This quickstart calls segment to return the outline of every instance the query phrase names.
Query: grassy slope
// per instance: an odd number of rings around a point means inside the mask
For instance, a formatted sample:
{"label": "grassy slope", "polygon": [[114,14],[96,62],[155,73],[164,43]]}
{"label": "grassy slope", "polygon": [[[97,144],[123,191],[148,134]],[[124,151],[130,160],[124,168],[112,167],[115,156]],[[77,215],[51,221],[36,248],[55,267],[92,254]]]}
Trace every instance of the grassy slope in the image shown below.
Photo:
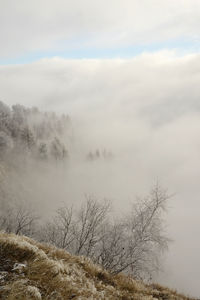
{"label": "grassy slope", "polygon": [[53,300],[70,299],[78,300],[85,299],[119,299],[123,300],[134,299],[146,300],[151,299],[190,299],[186,297],[166,288],[156,285],[152,285],[148,286],[134,280],[122,274],[116,276],[112,276],[106,271],[94,264],[87,258],[73,256],[63,250],[58,249],[54,247],[40,244],[29,238],[10,234],[0,233],[0,299],[8,299],[10,300],[17,299],[21,300],[26,299],[49,299]]}

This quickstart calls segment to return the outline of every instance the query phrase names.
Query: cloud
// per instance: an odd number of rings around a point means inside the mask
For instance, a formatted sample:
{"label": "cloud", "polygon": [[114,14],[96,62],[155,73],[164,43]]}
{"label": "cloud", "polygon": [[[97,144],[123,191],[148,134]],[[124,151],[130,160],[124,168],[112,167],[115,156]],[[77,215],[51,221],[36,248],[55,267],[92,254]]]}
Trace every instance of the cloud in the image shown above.
{"label": "cloud", "polygon": [[[43,59],[31,64],[0,66],[0,99],[9,105],[20,103],[29,106],[37,105],[44,110],[53,110],[60,113],[65,112],[72,115],[76,137],[83,153],[93,149],[106,147],[114,152],[116,159],[108,166],[97,165],[93,168],[86,168],[84,163],[75,167],[68,179],[73,193],[93,192],[101,197],[108,196],[114,198],[116,207],[122,209],[121,200],[126,208],[135,195],[148,191],[153,182],[158,178],[177,195],[170,202],[171,207],[168,218],[170,234],[175,241],[166,263],[166,270],[169,266],[169,278],[164,277],[163,281],[185,292],[197,295],[200,291],[198,279],[200,275],[197,263],[199,254],[194,249],[199,249],[200,245],[193,233],[199,226],[199,163],[200,93],[199,89],[200,73],[199,54],[195,54],[195,48],[199,48],[200,34],[200,0],[163,1],[157,0],[113,0],[105,1],[83,0],[42,0],[29,1],[23,0],[2,0],[0,4],[0,61],[29,57],[45,57],[53,54],[66,56],[74,51],[78,51],[82,57],[102,50],[118,53],[118,49],[136,49],[163,48],[191,48],[194,54],[178,56],[176,52],[166,50],[150,54],[146,53],[130,59],[65,59],[59,58]],[[188,282],[188,270],[193,273],[192,282]],[[79,189],[73,187],[76,180],[79,184]],[[190,249],[183,251],[188,245]]]}
{"label": "cloud", "polygon": [[[69,113],[72,117],[77,148],[83,153],[93,150],[106,148],[114,153],[115,159],[109,165],[95,164],[89,167],[84,161],[76,163],[68,174],[66,190],[77,199],[86,192],[94,194],[98,197],[109,197],[114,199],[115,205],[121,211],[127,207],[136,195],[144,195],[158,178],[175,196],[170,200],[168,218],[168,231],[174,242],[166,260],[166,270],[169,269],[169,277],[164,276],[163,282],[188,294],[196,295],[200,292],[198,279],[200,275],[198,266],[199,252],[194,249],[200,247],[197,236],[192,234],[199,226],[199,186],[200,168],[199,159],[200,143],[199,136],[200,120],[199,89],[200,71],[199,54],[177,57],[175,52],[164,51],[157,53],[141,55],[132,59],[114,59],[100,60],[96,59],[68,60],[60,58],[44,59],[31,64],[0,67],[0,99],[9,105],[20,103],[29,106],[37,105],[44,110],[52,110],[62,113]],[[193,271],[192,282],[188,282],[188,270]]]}
{"label": "cloud", "polygon": [[71,49],[106,49],[120,47],[126,47],[140,45],[144,46],[149,44],[177,40],[181,42],[185,41],[199,46],[199,33],[200,21],[199,14],[200,4],[198,0],[185,1],[187,0],[172,1],[146,0],[142,1],[136,0],[128,0],[124,1],[120,0],[100,1],[86,0],[81,2],[76,0],[70,1],[60,0],[56,1],[50,0],[45,0],[41,1],[37,0],[29,2],[22,0],[15,1],[9,0],[2,0],[0,6],[0,18],[1,22],[0,31],[0,40],[1,44],[0,55],[3,58],[10,58],[17,57],[27,54],[50,52],[63,54]]}

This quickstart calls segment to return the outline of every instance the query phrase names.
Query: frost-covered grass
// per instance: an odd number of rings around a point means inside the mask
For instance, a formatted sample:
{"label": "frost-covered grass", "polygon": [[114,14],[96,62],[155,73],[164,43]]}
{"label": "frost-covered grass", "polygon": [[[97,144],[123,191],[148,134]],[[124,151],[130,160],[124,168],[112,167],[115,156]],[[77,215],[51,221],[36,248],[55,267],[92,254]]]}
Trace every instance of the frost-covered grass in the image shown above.
{"label": "frost-covered grass", "polygon": [[73,256],[63,250],[47,245],[38,243],[32,239],[22,236],[18,236],[11,234],[0,233],[0,252],[1,266],[9,261],[10,267],[12,271],[6,270],[0,272],[5,274],[0,279],[0,299],[7,299],[11,300],[18,299],[22,300],[27,299],[33,299],[37,300],[44,299],[58,300],[65,299],[73,299],[78,300],[91,299],[119,299],[123,300],[134,299],[148,300],[149,299],[181,299],[185,300],[189,298],[156,284],[148,286],[122,274],[113,276],[99,266],[92,263],[88,258]]}

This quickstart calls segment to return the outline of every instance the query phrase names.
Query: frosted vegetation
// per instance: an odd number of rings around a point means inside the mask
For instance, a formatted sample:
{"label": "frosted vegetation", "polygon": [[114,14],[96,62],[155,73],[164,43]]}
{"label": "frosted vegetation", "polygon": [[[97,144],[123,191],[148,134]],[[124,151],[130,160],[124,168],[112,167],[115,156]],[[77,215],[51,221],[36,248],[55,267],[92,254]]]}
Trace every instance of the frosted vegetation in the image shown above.
{"label": "frosted vegetation", "polygon": [[0,147],[1,155],[12,157],[17,155],[23,157],[28,155],[38,159],[47,159],[51,157],[56,160],[60,159],[64,159],[68,156],[67,150],[63,142],[61,142],[61,137],[67,132],[70,125],[70,120],[68,116],[63,115],[58,117],[53,113],[46,113],[39,112],[37,108],[33,108],[29,109],[19,104],[15,105],[10,108],[2,102],[0,102]]}
{"label": "frosted vegetation", "polygon": [[[77,205],[67,201],[51,213],[46,209],[45,214],[41,212],[34,198],[40,199],[39,204],[42,208],[43,197],[47,198],[48,193],[44,192],[42,183],[37,193],[32,191],[26,180],[33,177],[32,186],[39,175],[41,181],[46,177],[47,189],[51,191],[51,187],[57,179],[56,174],[62,173],[63,166],[68,170],[73,152],[74,136],[72,122],[68,116],[45,112],[41,112],[36,108],[26,108],[20,105],[15,105],[11,108],[0,101],[0,208],[0,229],[8,233],[12,232],[18,235],[27,235],[43,242],[49,243],[66,250],[75,255],[87,256],[94,262],[104,267],[114,275],[125,272],[137,278],[151,280],[155,272],[159,270],[161,255],[167,248],[169,240],[165,233],[163,215],[168,197],[168,193],[157,184],[152,189],[146,198],[138,198],[129,212],[119,217],[114,216],[111,201],[86,195],[81,204]],[[89,165],[98,159],[110,160],[114,157],[111,151],[98,149],[81,154]],[[51,169],[55,170],[54,178],[46,175]],[[58,196],[60,192],[56,187]]]}
{"label": "frosted vegetation", "polygon": [[189,300],[189,298],[179,294],[175,291],[170,290],[157,284],[145,284],[121,273],[116,275],[111,274],[100,266],[93,264],[91,260],[85,257],[71,255],[67,252],[61,249],[39,243],[27,237],[12,234],[0,233],[0,257],[1,267],[5,270],[0,277],[0,295],[2,299],[15,300],[19,299],[22,300],[56,300],[67,299],[82,300],[86,299],[125,300],[148,300],[152,299]]}

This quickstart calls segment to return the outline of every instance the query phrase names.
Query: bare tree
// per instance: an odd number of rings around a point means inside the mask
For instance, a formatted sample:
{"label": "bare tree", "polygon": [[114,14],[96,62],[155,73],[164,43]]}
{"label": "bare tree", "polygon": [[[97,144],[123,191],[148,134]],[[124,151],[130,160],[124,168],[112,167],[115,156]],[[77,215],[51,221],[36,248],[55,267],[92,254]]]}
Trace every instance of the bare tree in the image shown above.
{"label": "bare tree", "polygon": [[1,209],[0,220],[0,229],[5,231],[9,233],[12,232],[16,234],[23,234],[27,235],[32,236],[34,235],[35,231],[36,222],[39,218],[34,211],[29,205],[28,203],[16,200],[14,203],[10,203],[5,206]]}
{"label": "bare tree", "polygon": [[149,279],[152,275],[159,267],[159,263],[160,253],[167,249],[169,240],[164,233],[164,224],[162,214],[165,209],[167,200],[169,197],[166,192],[157,184],[152,190],[149,196],[143,199],[138,198],[131,212],[123,218],[113,221],[109,217],[110,203],[105,201],[101,202],[97,201],[91,197],[87,197],[80,209],[74,210],[65,207],[58,210],[56,216],[53,221],[47,224],[46,229],[42,232],[46,234],[44,240],[52,243],[77,255],[84,255],[93,259],[96,263],[100,264],[114,274],[122,272],[127,272],[137,278]]}
{"label": "bare tree", "polygon": [[107,201],[99,202],[91,197],[86,197],[86,201],[80,208],[76,210],[72,209],[65,206],[57,210],[56,214],[52,221],[47,223],[42,230],[42,235],[41,240],[52,243],[61,248],[66,249],[71,252],[78,255],[94,256],[95,248],[101,237],[101,233],[103,224],[107,217],[110,205]]}
{"label": "bare tree", "polygon": [[120,272],[127,272],[138,278],[150,278],[155,271],[159,269],[159,258],[161,252],[167,249],[169,239],[164,233],[162,213],[166,206],[166,202],[169,197],[166,192],[157,184],[152,190],[149,196],[143,199],[138,199],[136,204],[134,204],[131,213],[118,223],[113,225],[107,225],[105,229],[97,249],[95,260],[113,273],[116,274]]}
{"label": "bare tree", "polygon": [[101,229],[103,224],[107,217],[110,207],[110,203],[107,201],[99,202],[91,198],[86,196],[86,203],[83,204],[77,215],[77,220],[75,230],[75,237],[76,241],[75,248],[75,254],[79,255],[94,256],[95,247],[101,237]]}
{"label": "bare tree", "polygon": [[157,183],[148,197],[141,200],[133,207],[133,211],[129,218],[127,225],[129,229],[130,227],[129,233],[131,241],[132,241],[130,247],[132,256],[134,260],[134,264],[129,264],[134,271],[135,275],[140,276],[141,271],[146,271],[153,269],[158,268],[159,264],[158,258],[159,256],[159,252],[167,249],[168,244],[169,240],[165,234],[164,228],[164,224],[162,214],[166,207],[166,202],[169,197],[165,190],[161,188]]}
{"label": "bare tree", "polygon": [[58,247],[69,250],[72,246],[73,242],[75,238],[74,231],[75,222],[74,218],[73,209],[72,207],[69,208],[65,206],[61,208],[60,208],[56,211],[56,215],[53,219],[53,221],[47,223],[42,229],[42,240],[46,242],[52,243]]}
{"label": "bare tree", "polygon": [[125,228],[123,223],[117,222],[116,221],[113,225],[110,222],[105,224],[102,228],[101,235],[101,239],[100,237],[99,242],[96,248],[94,260],[96,263],[101,264],[104,268],[109,270],[114,273],[116,273],[117,269],[122,267],[126,262],[126,253],[125,249],[126,237],[124,233]]}
{"label": "bare tree", "polygon": [[34,229],[36,221],[40,218],[35,214],[35,213],[33,209],[29,207],[28,203],[21,203],[17,204],[15,209],[14,210],[14,221],[15,227],[14,232],[17,234],[22,234],[29,235],[29,236],[34,234]]}

